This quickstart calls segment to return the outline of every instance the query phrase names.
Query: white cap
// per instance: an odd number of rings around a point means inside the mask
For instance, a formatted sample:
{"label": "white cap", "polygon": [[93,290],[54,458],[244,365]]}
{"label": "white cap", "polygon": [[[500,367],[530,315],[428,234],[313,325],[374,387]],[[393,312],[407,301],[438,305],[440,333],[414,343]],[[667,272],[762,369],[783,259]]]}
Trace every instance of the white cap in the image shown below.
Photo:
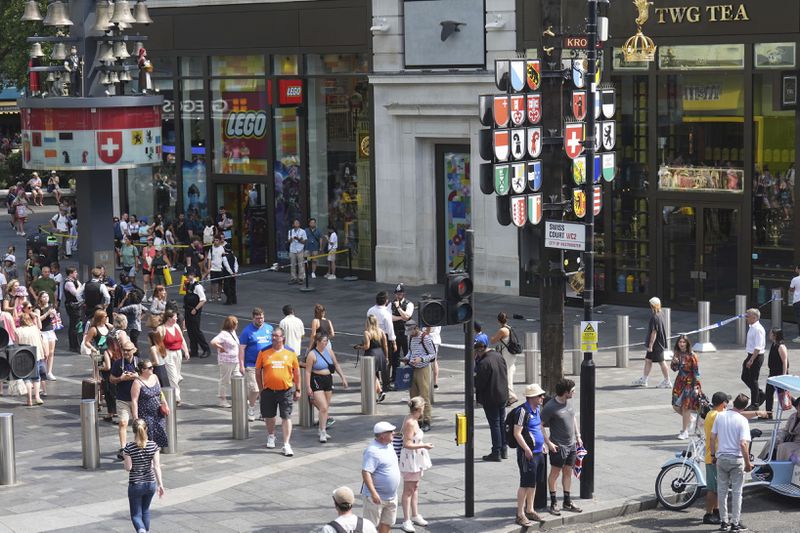
{"label": "white cap", "polygon": [[392,425],[391,423],[384,421],[380,421],[374,425],[373,434],[377,435],[395,430],[396,426]]}
{"label": "white cap", "polygon": [[17,262],[16,261],[15,256],[12,254],[8,254],[4,257],[4,261],[9,261],[13,263]]}
{"label": "white cap", "polygon": [[653,297],[649,300],[649,304],[652,306],[660,306],[661,304],[661,300],[657,297]]}

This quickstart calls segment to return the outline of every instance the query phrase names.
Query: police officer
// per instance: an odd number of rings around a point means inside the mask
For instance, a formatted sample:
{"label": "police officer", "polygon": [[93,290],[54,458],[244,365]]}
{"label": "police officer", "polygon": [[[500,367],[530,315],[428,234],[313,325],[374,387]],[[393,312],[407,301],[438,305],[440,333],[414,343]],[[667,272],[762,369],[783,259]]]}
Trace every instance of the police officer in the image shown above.
{"label": "police officer", "polygon": [[[190,357],[196,357],[205,358],[209,356],[210,352],[210,347],[201,329],[201,318],[202,308],[205,304],[207,300],[203,286],[196,280],[197,272],[195,267],[187,268],[186,294],[184,296],[185,321],[189,339]],[[198,345],[202,351],[198,355]]]}
{"label": "police officer", "polygon": [[399,366],[400,360],[404,358],[408,352],[408,338],[406,332],[406,322],[410,320],[414,312],[414,304],[405,298],[405,289],[403,284],[399,283],[395,288],[395,298],[390,307],[394,332],[396,337],[395,350],[391,355],[390,364],[390,388],[393,388],[396,370]]}

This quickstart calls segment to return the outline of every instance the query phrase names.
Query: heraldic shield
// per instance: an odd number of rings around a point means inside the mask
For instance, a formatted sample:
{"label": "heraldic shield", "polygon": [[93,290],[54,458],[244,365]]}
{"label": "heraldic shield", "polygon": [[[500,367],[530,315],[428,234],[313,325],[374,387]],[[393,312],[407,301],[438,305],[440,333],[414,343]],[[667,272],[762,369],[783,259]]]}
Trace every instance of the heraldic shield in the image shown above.
{"label": "heraldic shield", "polygon": [[535,192],[541,188],[542,182],[542,165],[541,161],[537,160],[535,161],[527,161],[527,175],[528,185],[531,190]]}
{"label": "heraldic shield", "polygon": [[582,188],[574,188],[573,191],[573,208],[575,215],[579,218],[583,218],[586,213],[586,197],[585,193]]}
{"label": "heraldic shield", "polygon": [[537,59],[534,59],[526,61],[526,81],[529,90],[534,91],[539,89],[541,82],[541,62]]}
{"label": "heraldic shield", "polygon": [[527,117],[530,124],[538,124],[541,119],[541,93],[533,93],[526,96]]}
{"label": "heraldic shield", "polygon": [[520,162],[511,164],[511,189],[516,194],[520,194],[524,192],[527,184],[526,169],[526,162]]}
{"label": "heraldic shield", "polygon": [[524,226],[526,219],[526,196],[520,194],[520,196],[511,196],[511,212],[512,222],[518,227]]}
{"label": "heraldic shield", "polygon": [[525,102],[525,95],[522,94],[518,95],[510,95],[510,103],[511,107],[510,116],[511,122],[513,126],[520,126],[524,124],[526,115]]}
{"label": "heraldic shield", "polygon": [[536,225],[540,223],[542,218],[542,200],[543,196],[540,192],[539,194],[529,194],[527,198],[528,220],[531,224]]}
{"label": "heraldic shield", "polygon": [[493,137],[494,153],[496,161],[508,161],[510,148],[510,130],[493,130]]}
{"label": "heraldic shield", "polygon": [[518,92],[522,91],[525,87],[526,83],[526,62],[523,58],[522,60],[511,60],[510,65],[510,80],[513,91]]}
{"label": "heraldic shield", "polygon": [[537,158],[541,154],[542,146],[542,127],[537,126],[527,128],[527,147],[528,155],[532,158]]}
{"label": "heraldic shield", "polygon": [[509,97],[506,95],[495,95],[493,108],[494,116],[494,120],[496,127],[503,128],[508,126],[510,116],[509,103]]}
{"label": "heraldic shield", "polygon": [[598,185],[593,187],[593,215],[596,216],[600,214],[602,207],[602,187]]}
{"label": "heraldic shield", "polygon": [[581,122],[565,123],[564,140],[564,148],[569,158],[574,159],[582,153],[584,149],[583,143],[584,139],[584,124]]}
{"label": "heraldic shield", "polygon": [[510,165],[506,164],[499,164],[494,166],[494,185],[495,193],[500,196],[507,195],[510,189]]}
{"label": "heraldic shield", "polygon": [[572,114],[576,120],[581,121],[586,117],[587,111],[587,92],[584,90],[572,90]]}

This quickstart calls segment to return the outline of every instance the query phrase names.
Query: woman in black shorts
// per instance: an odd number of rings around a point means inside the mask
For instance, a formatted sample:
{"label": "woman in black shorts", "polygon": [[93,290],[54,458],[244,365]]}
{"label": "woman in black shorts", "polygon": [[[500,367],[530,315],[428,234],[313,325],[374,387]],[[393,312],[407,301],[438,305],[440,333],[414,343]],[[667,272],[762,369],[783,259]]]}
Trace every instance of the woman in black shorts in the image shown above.
{"label": "woman in black shorts", "polygon": [[334,353],[330,348],[328,338],[324,333],[318,332],[315,337],[312,346],[307,353],[305,366],[306,370],[305,385],[308,396],[314,405],[319,411],[319,441],[325,443],[329,437],[326,430],[329,410],[333,390],[333,374],[337,373],[341,378],[344,388],[348,389],[348,384]]}
{"label": "woman in black shorts", "polygon": [[385,333],[378,327],[377,318],[373,315],[368,315],[365,325],[363,344],[363,348],[365,352],[364,356],[374,357],[375,363],[376,381],[375,379],[376,398],[378,403],[382,402],[385,398],[381,383],[382,374],[386,372],[388,367],[388,343]]}

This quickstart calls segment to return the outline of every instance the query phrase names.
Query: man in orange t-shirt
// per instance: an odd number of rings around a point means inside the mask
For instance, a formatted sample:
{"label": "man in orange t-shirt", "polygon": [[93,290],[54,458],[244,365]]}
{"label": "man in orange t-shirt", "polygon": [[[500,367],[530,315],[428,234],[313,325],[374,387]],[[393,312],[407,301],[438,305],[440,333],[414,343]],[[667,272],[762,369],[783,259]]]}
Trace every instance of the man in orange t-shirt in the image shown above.
{"label": "man in orange t-shirt", "polygon": [[283,455],[291,457],[293,453],[290,443],[292,426],[291,417],[293,402],[300,399],[299,379],[299,364],[296,353],[284,346],[284,332],[279,326],[272,331],[272,347],[259,352],[256,364],[256,380],[261,391],[260,402],[261,414],[265,421],[268,435],[266,448],[275,448],[275,437],[276,415],[279,408],[282,421],[283,447]]}

